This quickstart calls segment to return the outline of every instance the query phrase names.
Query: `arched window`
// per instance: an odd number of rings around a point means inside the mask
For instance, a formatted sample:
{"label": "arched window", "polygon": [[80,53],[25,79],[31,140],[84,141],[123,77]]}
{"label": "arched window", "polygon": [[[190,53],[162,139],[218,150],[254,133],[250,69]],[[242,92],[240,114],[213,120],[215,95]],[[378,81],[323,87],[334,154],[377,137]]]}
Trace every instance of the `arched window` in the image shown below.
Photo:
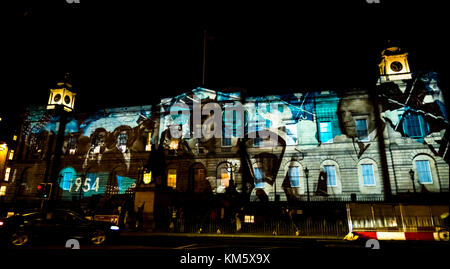
{"label": "arched window", "polygon": [[36,178],[33,175],[32,170],[30,167],[26,167],[21,173],[19,194],[21,196],[26,196],[30,195],[34,192],[36,192],[36,188],[39,183],[38,181],[32,179]]}
{"label": "arched window", "polygon": [[433,182],[431,170],[430,165],[430,161],[428,160],[416,160],[415,162],[418,179],[421,184],[432,184]]}
{"label": "arched window", "polygon": [[283,183],[283,187],[288,187],[292,190],[294,194],[298,195],[302,194],[306,194],[306,182],[305,177],[304,168],[300,162],[296,161],[290,161],[284,166],[285,176],[285,180]]}
{"label": "arched window", "polygon": [[440,187],[438,175],[435,162],[433,158],[428,155],[424,154],[419,154],[413,158],[412,168],[414,172],[414,181],[416,185],[417,190],[421,191],[425,191],[421,188],[425,188],[427,192],[428,191],[433,192],[438,192]]}
{"label": "arched window", "polygon": [[336,166],[333,164],[323,165],[324,171],[327,175],[327,186],[336,187],[337,185],[337,181]]}
{"label": "arched window", "polygon": [[289,166],[287,174],[288,174],[289,182],[290,182],[290,186],[295,188],[296,187],[300,187],[300,167],[297,165],[293,166]]}
{"label": "arched window", "polygon": [[333,160],[326,160],[322,162],[320,167],[322,171],[326,173],[327,177],[327,190],[328,194],[338,194],[342,193],[342,185],[339,166],[337,162]]}
{"label": "arched window", "polygon": [[373,160],[369,158],[365,158],[360,160],[358,164],[358,177],[361,194],[381,194],[382,188],[381,190],[380,176],[378,168],[378,164]]}
{"label": "arched window", "polygon": [[208,182],[206,180],[206,170],[202,163],[194,163],[190,168],[190,172],[188,186],[188,190],[191,191],[198,192],[202,192],[206,190],[207,186],[206,186]]}
{"label": "arched window", "polygon": [[228,189],[229,185],[229,184],[232,174],[231,164],[227,162],[222,162],[224,163],[219,164],[217,168],[217,178],[216,193],[225,193],[227,187]]}

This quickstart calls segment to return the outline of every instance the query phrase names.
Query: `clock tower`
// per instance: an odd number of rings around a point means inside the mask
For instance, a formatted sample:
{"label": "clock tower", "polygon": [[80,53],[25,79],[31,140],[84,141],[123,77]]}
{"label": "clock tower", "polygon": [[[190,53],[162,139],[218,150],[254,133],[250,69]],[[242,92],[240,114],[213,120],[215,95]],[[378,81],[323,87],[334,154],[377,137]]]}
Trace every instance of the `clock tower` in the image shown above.
{"label": "clock tower", "polygon": [[379,85],[386,82],[393,82],[412,79],[407,57],[408,53],[404,52],[398,47],[390,47],[382,51],[381,60],[379,67],[380,71],[380,75],[379,79],[377,83]]}
{"label": "clock tower", "polygon": [[50,94],[47,109],[55,109],[59,107],[63,108],[65,111],[69,112],[73,111],[74,107],[74,103],[76,94],[72,89],[72,85],[69,83],[70,75],[69,73],[66,73],[64,82],[58,82],[56,89],[50,89]]}

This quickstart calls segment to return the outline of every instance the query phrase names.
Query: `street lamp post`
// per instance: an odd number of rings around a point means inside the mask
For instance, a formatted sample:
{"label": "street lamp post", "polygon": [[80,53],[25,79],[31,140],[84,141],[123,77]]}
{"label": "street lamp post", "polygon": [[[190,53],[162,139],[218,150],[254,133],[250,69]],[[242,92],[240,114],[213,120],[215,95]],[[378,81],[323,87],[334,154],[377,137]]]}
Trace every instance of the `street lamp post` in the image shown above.
{"label": "street lamp post", "polygon": [[233,175],[236,169],[237,165],[238,164],[227,163],[227,170],[230,174],[230,179],[228,189],[230,191],[234,191],[235,189],[234,179]]}
{"label": "street lamp post", "polygon": [[[52,183],[57,184],[61,160],[63,144],[64,144],[65,130],[68,119],[68,113],[73,112],[76,93],[72,91],[72,86],[69,82],[70,78],[70,74],[67,73],[65,77],[64,82],[58,82],[56,89],[50,89],[50,93],[49,100],[47,106],[47,110],[54,110],[54,115],[59,117],[59,125],[56,136],[55,149],[53,153],[53,159],[47,168],[49,172],[44,180]],[[56,188],[53,188],[49,199],[56,200]]]}
{"label": "street lamp post", "polygon": [[306,180],[306,184],[307,196],[307,202],[310,202],[309,185],[308,179],[309,175],[309,170],[306,166],[304,170]]}
{"label": "street lamp post", "polygon": [[413,169],[409,169],[411,170],[409,172],[412,183],[414,195],[416,192],[415,184],[414,179],[414,173]]}

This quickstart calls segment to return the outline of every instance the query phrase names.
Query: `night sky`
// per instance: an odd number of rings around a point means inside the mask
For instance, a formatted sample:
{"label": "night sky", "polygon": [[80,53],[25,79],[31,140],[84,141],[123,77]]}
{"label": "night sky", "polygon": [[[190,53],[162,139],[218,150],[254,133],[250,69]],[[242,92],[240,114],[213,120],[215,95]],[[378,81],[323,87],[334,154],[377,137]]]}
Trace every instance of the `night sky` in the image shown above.
{"label": "night sky", "polygon": [[298,91],[363,87],[373,87],[376,82],[381,51],[389,41],[408,50],[411,70],[433,70],[440,73],[443,91],[448,91],[448,73],[444,69],[444,58],[448,56],[444,49],[449,48],[444,25],[444,5],[426,1],[415,3],[397,0],[395,5],[382,0],[380,4],[367,4],[365,0],[341,1],[318,1],[314,4],[302,1],[254,1],[245,4],[231,1],[210,1],[204,4],[187,1],[159,3],[155,1],[141,1],[145,4],[128,1],[93,1],[81,0],[81,4],[68,4],[65,0],[53,1],[21,1],[11,12],[3,10],[2,14],[12,15],[9,23],[4,25],[1,39],[4,46],[1,61],[3,68],[0,77],[2,100],[0,115],[3,119],[2,128],[15,122],[16,116],[30,105],[43,105],[47,103],[49,90],[69,71],[72,75],[72,83],[77,92],[76,111],[86,111],[109,107],[152,104],[162,97],[170,97],[201,86],[202,74],[203,32],[208,31],[206,87],[212,89],[236,88],[245,89],[248,95],[275,94]]}

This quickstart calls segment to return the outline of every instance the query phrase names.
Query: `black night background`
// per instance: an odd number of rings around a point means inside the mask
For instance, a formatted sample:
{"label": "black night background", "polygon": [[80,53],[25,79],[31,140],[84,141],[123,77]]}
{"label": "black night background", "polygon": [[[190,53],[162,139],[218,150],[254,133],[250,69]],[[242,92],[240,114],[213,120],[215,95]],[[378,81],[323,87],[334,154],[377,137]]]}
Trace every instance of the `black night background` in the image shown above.
{"label": "black night background", "polygon": [[332,89],[354,87],[372,87],[376,81],[380,53],[387,43],[399,44],[410,53],[411,66],[415,69],[436,70],[440,75],[441,83],[447,84],[444,66],[448,39],[445,39],[443,5],[430,1],[383,1],[379,4],[368,4],[364,1],[328,1],[295,3],[287,1],[247,2],[220,1],[213,3],[182,2],[134,4],[123,1],[86,1],[79,5],[58,1],[16,1],[22,5],[14,9],[13,18],[3,25],[2,38],[3,48],[1,84],[2,92],[1,114],[15,115],[31,104],[46,104],[48,90],[69,71],[72,75],[73,87],[78,90],[77,110],[87,110],[103,107],[152,103],[159,98],[168,96],[201,86],[202,77],[203,35],[207,30],[206,88],[245,88],[249,94],[265,92],[270,93],[288,92],[292,90]]}

